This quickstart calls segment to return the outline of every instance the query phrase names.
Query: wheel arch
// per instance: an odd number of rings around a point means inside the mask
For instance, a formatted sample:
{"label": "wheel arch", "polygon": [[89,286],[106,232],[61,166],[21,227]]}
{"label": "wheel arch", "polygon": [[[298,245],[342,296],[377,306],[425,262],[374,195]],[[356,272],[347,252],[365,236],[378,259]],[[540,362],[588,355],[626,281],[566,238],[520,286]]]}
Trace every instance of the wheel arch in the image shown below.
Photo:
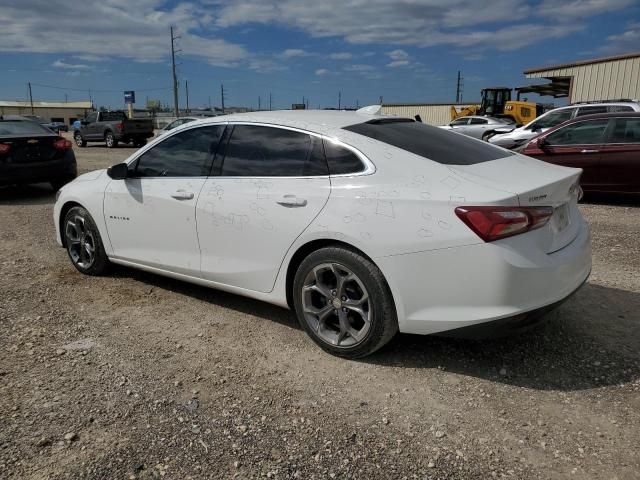
{"label": "wheel arch", "polygon": [[341,247],[355,252],[364,257],[375,265],[382,273],[385,283],[391,294],[391,298],[397,311],[397,305],[392,290],[386,277],[383,271],[373,258],[357,247],[347,242],[333,239],[314,239],[300,246],[291,257],[287,267],[285,284],[286,300],[289,307],[294,311],[293,300],[293,281],[298,268],[304,259],[313,252],[326,247]]}

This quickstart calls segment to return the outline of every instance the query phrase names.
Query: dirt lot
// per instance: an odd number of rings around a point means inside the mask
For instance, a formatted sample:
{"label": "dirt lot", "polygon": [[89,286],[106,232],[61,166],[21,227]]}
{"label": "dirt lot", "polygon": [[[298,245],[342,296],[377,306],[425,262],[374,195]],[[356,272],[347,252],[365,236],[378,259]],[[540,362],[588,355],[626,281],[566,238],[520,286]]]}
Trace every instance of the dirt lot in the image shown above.
{"label": "dirt lot", "polygon": [[[581,207],[593,229],[594,265],[591,281],[535,331],[515,338],[479,342],[401,335],[382,351],[362,361],[350,362],[323,354],[301,331],[290,312],[251,300],[119,267],[108,277],[90,278],[78,274],[54,240],[52,218],[53,192],[46,186],[0,189],[0,479],[255,478],[468,479],[501,478],[640,479],[640,204],[599,198]],[[94,146],[77,151],[81,172],[103,167],[125,159],[134,149]]]}

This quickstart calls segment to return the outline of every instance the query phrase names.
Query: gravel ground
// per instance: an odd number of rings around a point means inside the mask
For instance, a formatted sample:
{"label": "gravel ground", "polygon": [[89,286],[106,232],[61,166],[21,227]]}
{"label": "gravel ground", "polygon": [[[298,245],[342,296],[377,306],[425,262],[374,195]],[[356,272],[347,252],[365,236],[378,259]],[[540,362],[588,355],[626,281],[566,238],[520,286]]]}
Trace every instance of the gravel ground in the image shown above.
{"label": "gravel ground", "polygon": [[[380,352],[361,361],[343,361],[321,352],[304,334],[289,311],[255,301],[124,268],[116,268],[109,277],[93,278],[80,275],[55,243],[52,219],[53,193],[47,186],[0,188],[0,479],[256,478],[467,479],[501,478],[544,479],[640,479],[640,204],[606,198],[592,199],[581,207],[593,230],[594,266],[591,280],[540,327],[519,337],[480,342],[402,335]],[[81,172],[117,163],[135,150],[125,147],[108,150],[98,145],[76,151]]]}

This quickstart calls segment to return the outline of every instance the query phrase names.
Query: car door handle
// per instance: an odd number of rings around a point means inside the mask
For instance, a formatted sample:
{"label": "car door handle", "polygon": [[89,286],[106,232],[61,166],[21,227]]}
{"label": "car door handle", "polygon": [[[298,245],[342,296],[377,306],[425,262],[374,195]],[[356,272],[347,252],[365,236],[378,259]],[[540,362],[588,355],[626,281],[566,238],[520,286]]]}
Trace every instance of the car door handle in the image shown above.
{"label": "car door handle", "polygon": [[307,200],[305,199],[299,198],[294,195],[284,195],[281,199],[275,202],[282,206],[290,208],[295,207],[303,207],[307,205]]}
{"label": "car door handle", "polygon": [[599,153],[599,150],[593,149],[584,149],[579,153]]}
{"label": "car door handle", "polygon": [[194,193],[192,192],[188,192],[184,190],[178,190],[172,193],[171,192],[171,197],[175,199],[182,200],[189,200],[194,198]]}

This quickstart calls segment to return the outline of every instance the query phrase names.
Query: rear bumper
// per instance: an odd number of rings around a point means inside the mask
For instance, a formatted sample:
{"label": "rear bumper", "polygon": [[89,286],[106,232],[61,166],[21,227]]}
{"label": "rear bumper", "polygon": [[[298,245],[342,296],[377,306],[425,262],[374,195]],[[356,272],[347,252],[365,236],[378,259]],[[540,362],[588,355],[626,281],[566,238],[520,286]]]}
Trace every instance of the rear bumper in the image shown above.
{"label": "rear bumper", "polygon": [[591,270],[590,234],[587,224],[583,220],[577,235],[570,244],[550,255],[530,247],[521,239],[514,237],[491,243],[482,243],[461,247],[386,257],[376,259],[389,283],[396,303],[400,332],[420,334],[434,334],[528,314],[563,301],[585,282]]}
{"label": "rear bumper", "polygon": [[0,163],[0,185],[23,184],[45,182],[61,179],[75,178],[77,175],[77,166],[75,156],[72,150],[68,150],[63,159],[49,161],[19,164],[10,164]]}

